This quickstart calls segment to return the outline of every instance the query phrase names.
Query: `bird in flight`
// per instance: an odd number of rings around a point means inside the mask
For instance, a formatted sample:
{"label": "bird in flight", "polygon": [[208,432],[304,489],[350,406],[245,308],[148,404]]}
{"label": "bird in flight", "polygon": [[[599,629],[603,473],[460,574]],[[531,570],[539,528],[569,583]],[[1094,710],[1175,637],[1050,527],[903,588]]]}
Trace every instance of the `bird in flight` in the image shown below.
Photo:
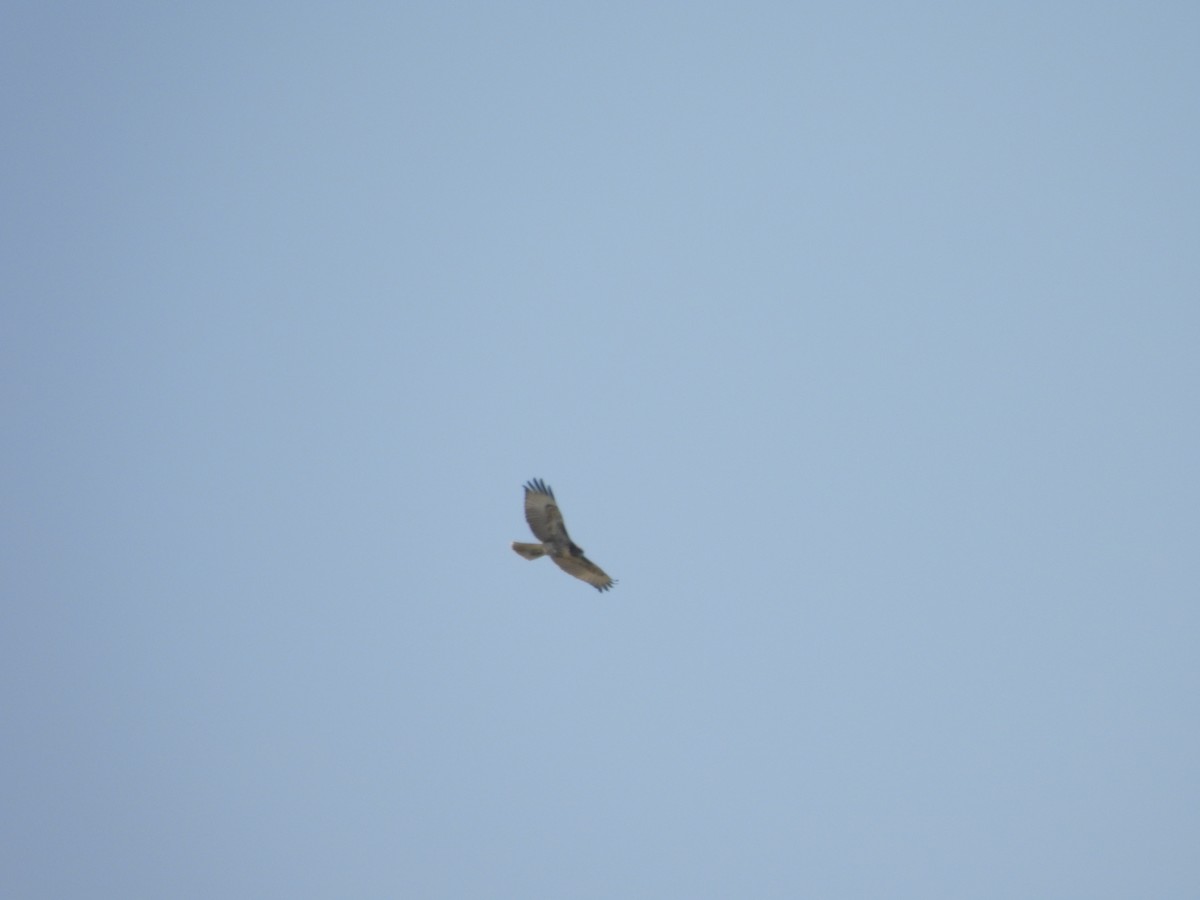
{"label": "bird in flight", "polygon": [[583,550],[570,539],[552,491],[541,479],[533,479],[525,485],[524,509],[526,520],[534,535],[541,543],[512,542],[514,552],[531,561],[546,555],[565,572],[590,584],[602,592],[610,589],[617,583],[596,565],[586,558]]}

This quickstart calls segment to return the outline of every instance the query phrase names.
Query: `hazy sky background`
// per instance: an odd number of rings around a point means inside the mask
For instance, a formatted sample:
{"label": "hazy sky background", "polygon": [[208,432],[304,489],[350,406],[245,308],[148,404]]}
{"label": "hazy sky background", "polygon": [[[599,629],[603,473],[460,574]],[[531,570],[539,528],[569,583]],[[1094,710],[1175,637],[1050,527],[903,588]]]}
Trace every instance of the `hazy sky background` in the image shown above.
{"label": "hazy sky background", "polygon": [[[0,632],[0,895],[15,898],[1014,898],[1185,898],[1200,890],[1200,8],[1191,3],[16,4],[0,14],[3,473]],[[527,537],[520,484],[535,476],[555,488],[573,537],[621,584],[607,595],[508,548]]]}

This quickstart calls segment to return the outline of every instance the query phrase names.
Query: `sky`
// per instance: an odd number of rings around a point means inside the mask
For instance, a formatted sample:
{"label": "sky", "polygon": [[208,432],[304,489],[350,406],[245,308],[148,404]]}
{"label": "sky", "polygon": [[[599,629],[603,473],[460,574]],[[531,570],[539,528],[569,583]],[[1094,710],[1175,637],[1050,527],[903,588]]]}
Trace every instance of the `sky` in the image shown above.
{"label": "sky", "polygon": [[[5,429],[0,510],[0,895],[16,898],[1062,898],[1195,897],[1200,890],[1200,167],[1200,8],[1193,3],[463,3],[9,4],[0,15],[0,385]],[[535,477],[552,485],[573,538],[620,584],[604,594],[508,547],[528,535],[521,484]]]}

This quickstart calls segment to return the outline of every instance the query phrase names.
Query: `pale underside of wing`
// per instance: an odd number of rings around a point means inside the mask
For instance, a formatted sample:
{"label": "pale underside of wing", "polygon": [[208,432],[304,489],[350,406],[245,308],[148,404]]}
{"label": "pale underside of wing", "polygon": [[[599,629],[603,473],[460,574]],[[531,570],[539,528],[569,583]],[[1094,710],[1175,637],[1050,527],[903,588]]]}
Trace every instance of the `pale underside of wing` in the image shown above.
{"label": "pale underside of wing", "polygon": [[555,501],[552,490],[539,479],[534,479],[525,485],[525,517],[532,532],[540,540],[546,542],[565,542],[569,541],[561,513]]}
{"label": "pale underside of wing", "polygon": [[611,589],[616,582],[594,563],[582,556],[571,556],[559,557],[551,557],[555,563],[565,572],[590,584],[602,592]]}

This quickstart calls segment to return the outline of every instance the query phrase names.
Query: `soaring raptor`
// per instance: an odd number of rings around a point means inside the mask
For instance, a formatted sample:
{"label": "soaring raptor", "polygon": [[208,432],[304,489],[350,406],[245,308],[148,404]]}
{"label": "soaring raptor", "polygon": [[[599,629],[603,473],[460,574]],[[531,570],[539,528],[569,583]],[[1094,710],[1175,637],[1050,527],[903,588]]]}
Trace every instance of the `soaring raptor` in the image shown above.
{"label": "soaring raptor", "polygon": [[512,549],[526,559],[533,560],[546,555],[565,572],[590,584],[602,592],[610,589],[617,583],[597,566],[586,558],[583,550],[571,541],[564,524],[562,516],[551,489],[541,479],[533,479],[525,485],[524,511],[526,520],[534,535],[541,543],[512,542]]}

